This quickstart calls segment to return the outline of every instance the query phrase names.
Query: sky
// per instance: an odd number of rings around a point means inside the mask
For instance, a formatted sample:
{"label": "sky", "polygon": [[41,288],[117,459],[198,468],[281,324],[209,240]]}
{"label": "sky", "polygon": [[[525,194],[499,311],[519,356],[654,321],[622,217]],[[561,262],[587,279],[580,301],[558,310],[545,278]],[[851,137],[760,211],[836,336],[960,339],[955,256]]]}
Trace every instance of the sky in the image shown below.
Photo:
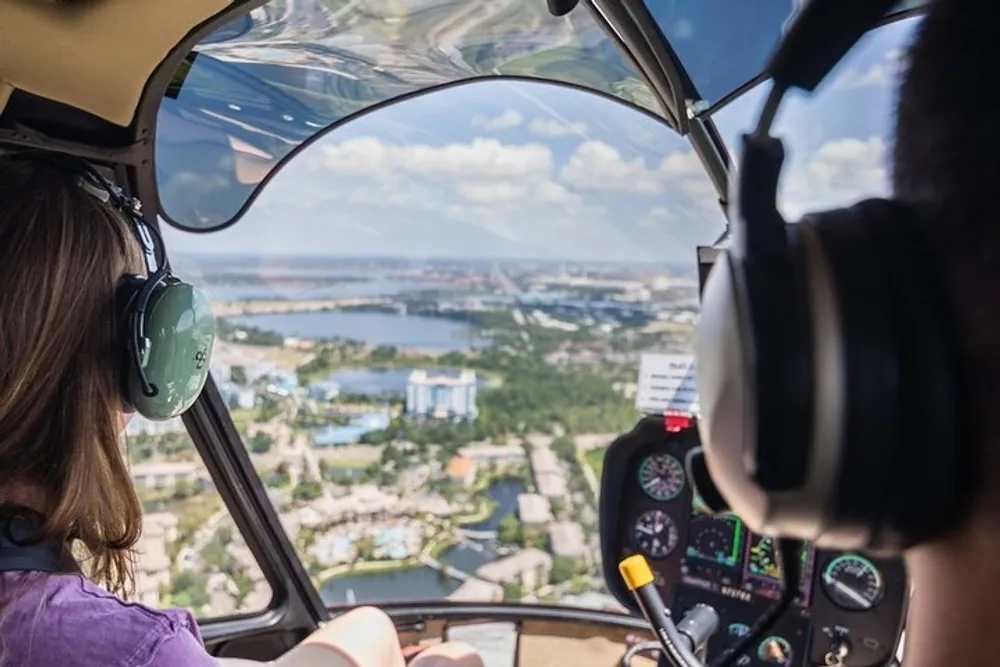
{"label": "sky", "polygon": [[[229,229],[209,234],[189,234],[167,227],[165,237],[170,253],[277,255],[396,256],[417,261],[434,258],[528,258],[623,261],[695,262],[695,246],[712,244],[724,230],[725,221],[715,191],[687,140],[643,113],[592,94],[549,84],[497,80],[468,84],[412,98],[349,121],[302,151],[269,183],[244,217]],[[848,204],[857,199],[887,194],[888,148],[898,67],[918,19],[906,19],[873,32],[856,47],[812,97],[793,95],[784,105],[773,132],[785,140],[787,156],[781,187],[780,208],[790,219],[812,210]],[[754,125],[766,84],[723,108],[714,118],[730,150],[737,149],[739,134]]]}

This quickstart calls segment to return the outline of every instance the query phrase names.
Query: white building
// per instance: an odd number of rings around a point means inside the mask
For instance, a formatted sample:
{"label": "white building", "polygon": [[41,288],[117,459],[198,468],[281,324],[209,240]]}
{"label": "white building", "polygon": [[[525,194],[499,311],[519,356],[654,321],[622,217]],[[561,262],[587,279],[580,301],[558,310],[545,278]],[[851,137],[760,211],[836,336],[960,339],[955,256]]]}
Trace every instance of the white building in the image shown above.
{"label": "white building", "polygon": [[469,444],[460,450],[460,455],[473,459],[482,464],[517,464],[525,460],[525,450],[518,444],[497,445],[486,442]]}
{"label": "white building", "polygon": [[550,573],[552,565],[552,556],[546,552],[538,549],[528,548],[502,559],[484,565],[477,570],[476,574],[479,578],[495,583],[502,584],[516,582],[521,584],[525,592],[533,591],[548,583]]}
{"label": "white building", "polygon": [[568,486],[565,473],[556,456],[549,447],[537,447],[531,452],[530,459],[534,478],[540,494],[548,498],[564,498],[568,492]]}
{"label": "white building", "polygon": [[549,538],[552,555],[575,559],[583,559],[587,557],[588,553],[585,534],[581,525],[574,522],[556,522],[549,527]]}
{"label": "white building", "polygon": [[546,524],[552,520],[552,515],[549,500],[545,497],[538,494],[526,494],[521,494],[517,497],[518,513],[522,524],[526,526],[540,526]]}
{"label": "white building", "polygon": [[474,420],[478,413],[476,404],[477,390],[477,376],[473,371],[464,370],[456,377],[442,375],[430,376],[425,369],[413,370],[408,379],[406,395],[406,414],[417,417],[446,418],[468,420]]}
{"label": "white building", "polygon": [[178,462],[166,462],[164,463],[147,463],[134,465],[131,469],[131,477],[135,485],[149,488],[166,489],[172,489],[179,483],[199,484],[205,475],[202,468],[196,463]]}

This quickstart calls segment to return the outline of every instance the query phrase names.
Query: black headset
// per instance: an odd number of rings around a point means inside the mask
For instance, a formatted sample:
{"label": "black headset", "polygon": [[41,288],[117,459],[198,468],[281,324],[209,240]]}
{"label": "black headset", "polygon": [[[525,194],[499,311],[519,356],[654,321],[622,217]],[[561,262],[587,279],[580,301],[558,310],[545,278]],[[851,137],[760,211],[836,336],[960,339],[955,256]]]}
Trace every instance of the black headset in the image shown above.
{"label": "black headset", "polygon": [[768,134],[783,93],[793,87],[812,91],[863,34],[877,25],[894,3],[890,0],[814,0],[804,8],[767,68],[774,84],[755,132],[743,136],[742,162],[731,199],[732,245],[715,265],[705,285],[696,348],[701,417],[698,423],[708,472],[723,499],[755,532],[807,540],[821,547],[894,553],[941,535],[956,525],[975,484],[971,449],[962,432],[962,380],[942,278],[924,231],[932,212],[882,198],[863,201],[849,208],[806,215],[797,225],[786,225],[776,206],[777,184],[785,152],[781,142]]}

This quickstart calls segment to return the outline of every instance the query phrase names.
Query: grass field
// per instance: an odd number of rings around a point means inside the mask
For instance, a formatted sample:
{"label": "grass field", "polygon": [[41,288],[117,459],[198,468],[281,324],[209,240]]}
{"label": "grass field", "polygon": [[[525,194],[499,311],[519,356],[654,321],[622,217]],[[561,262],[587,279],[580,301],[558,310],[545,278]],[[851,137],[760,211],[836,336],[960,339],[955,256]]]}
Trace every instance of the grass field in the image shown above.
{"label": "grass field", "polygon": [[594,471],[597,477],[600,481],[603,468],[604,455],[606,450],[605,447],[589,449],[584,456],[586,462]]}

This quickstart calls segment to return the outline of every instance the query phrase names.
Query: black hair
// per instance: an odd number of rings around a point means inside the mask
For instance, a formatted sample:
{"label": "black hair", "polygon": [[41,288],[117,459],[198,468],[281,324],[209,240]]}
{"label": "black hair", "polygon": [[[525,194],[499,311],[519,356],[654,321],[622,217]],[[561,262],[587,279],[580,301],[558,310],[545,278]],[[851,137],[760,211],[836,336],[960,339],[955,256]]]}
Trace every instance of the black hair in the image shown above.
{"label": "black hair", "polygon": [[984,457],[988,477],[1000,477],[1000,211],[992,198],[1000,195],[1000,89],[993,78],[1000,70],[1000,27],[988,1],[980,0],[938,0],[932,3],[909,51],[898,100],[892,181],[895,197],[928,213],[913,232],[926,237],[933,250],[953,315],[952,329],[964,376],[968,435]]}

